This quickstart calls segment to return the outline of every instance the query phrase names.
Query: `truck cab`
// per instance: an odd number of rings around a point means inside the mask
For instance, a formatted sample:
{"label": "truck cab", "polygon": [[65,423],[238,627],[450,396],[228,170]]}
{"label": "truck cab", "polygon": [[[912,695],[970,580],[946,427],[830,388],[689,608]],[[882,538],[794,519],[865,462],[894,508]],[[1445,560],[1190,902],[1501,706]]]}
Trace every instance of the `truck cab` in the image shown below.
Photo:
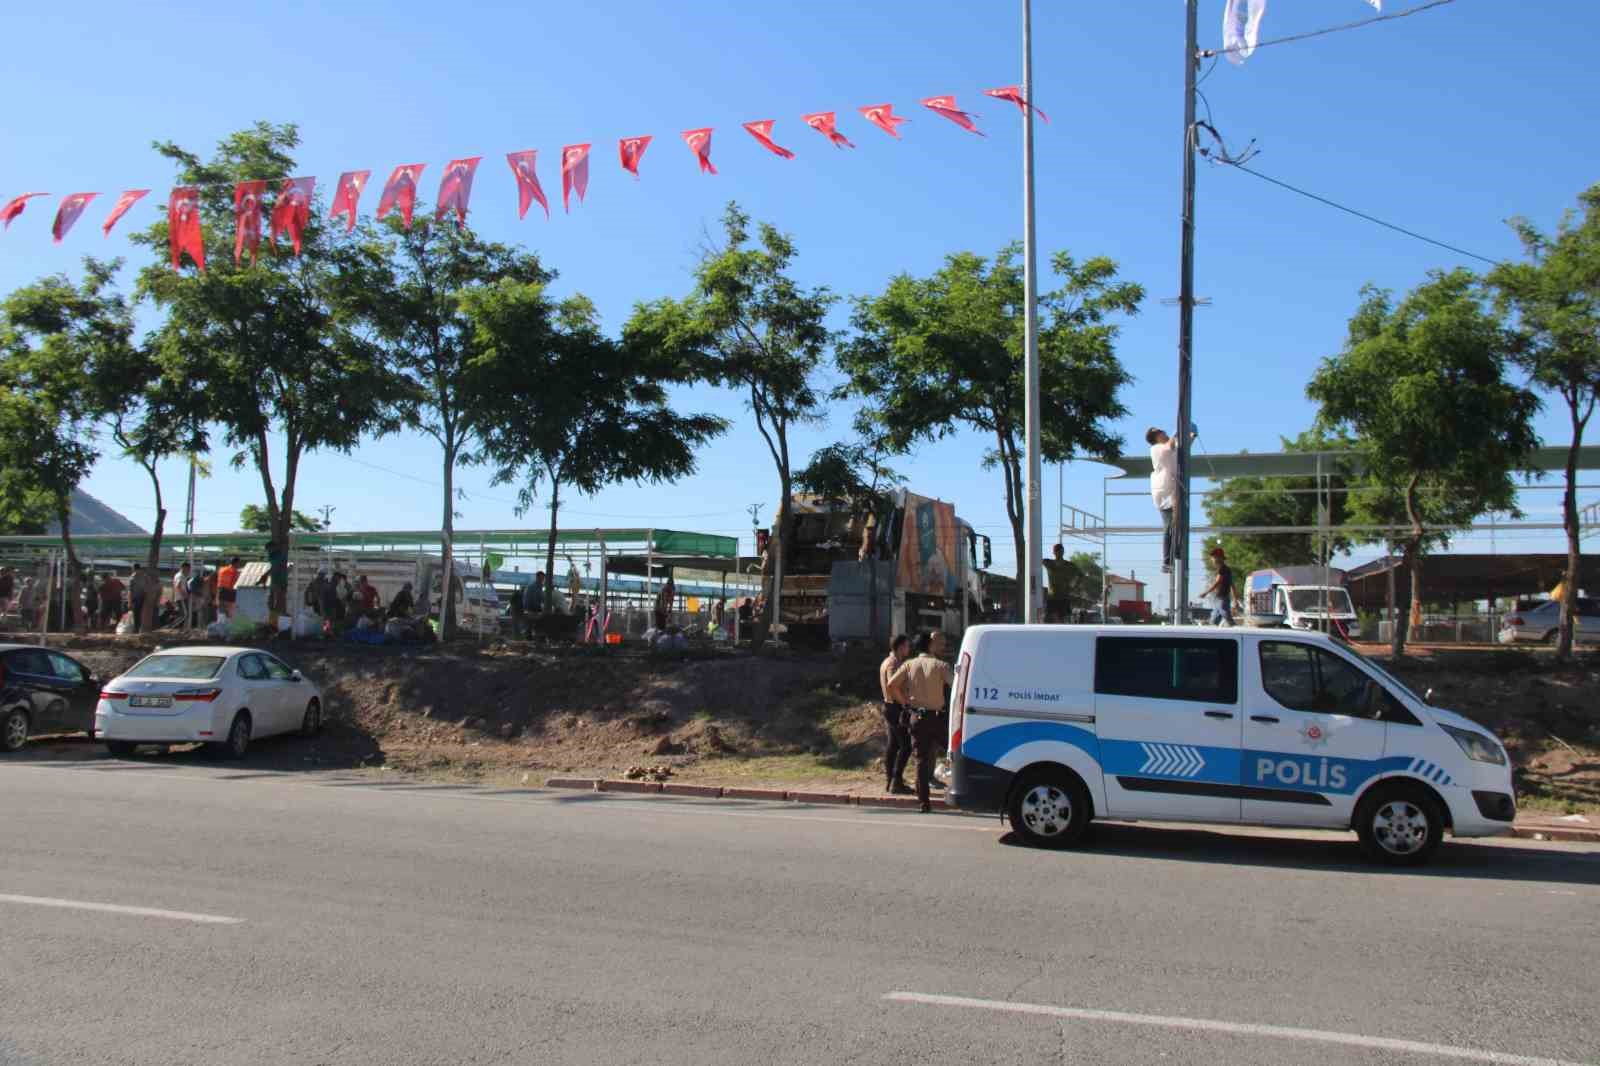
{"label": "truck cab", "polygon": [[1332,628],[1352,627],[1358,619],[1344,581],[1344,571],[1337,568],[1307,565],[1260,570],[1251,573],[1246,580],[1246,616],[1249,625],[1327,632]]}

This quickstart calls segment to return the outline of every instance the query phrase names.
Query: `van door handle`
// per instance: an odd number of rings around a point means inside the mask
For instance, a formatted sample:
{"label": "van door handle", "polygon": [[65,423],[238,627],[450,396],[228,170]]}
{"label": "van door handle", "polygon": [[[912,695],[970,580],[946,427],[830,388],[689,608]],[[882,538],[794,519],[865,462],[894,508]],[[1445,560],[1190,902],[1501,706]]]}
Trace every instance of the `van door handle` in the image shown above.
{"label": "van door handle", "polygon": [[1281,720],[1277,717],[1266,715],[1252,715],[1250,719],[1254,722],[1276,724]]}
{"label": "van door handle", "polygon": [[1231,712],[1216,710],[1209,710],[1204,712],[1206,717],[1220,719],[1232,719],[1235,715]]}

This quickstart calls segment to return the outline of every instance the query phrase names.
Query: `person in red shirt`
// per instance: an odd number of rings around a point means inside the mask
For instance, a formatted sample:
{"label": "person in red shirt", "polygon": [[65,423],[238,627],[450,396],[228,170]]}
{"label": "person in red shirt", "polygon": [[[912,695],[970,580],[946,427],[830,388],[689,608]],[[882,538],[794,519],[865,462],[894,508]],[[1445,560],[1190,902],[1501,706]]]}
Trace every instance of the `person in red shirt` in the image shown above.
{"label": "person in red shirt", "polygon": [[369,582],[365,574],[359,576],[356,592],[362,612],[370,615],[379,610],[381,600],[378,590]]}
{"label": "person in red shirt", "polygon": [[114,627],[122,614],[122,605],[125,586],[113,573],[108,572],[99,589],[99,600],[102,627]]}

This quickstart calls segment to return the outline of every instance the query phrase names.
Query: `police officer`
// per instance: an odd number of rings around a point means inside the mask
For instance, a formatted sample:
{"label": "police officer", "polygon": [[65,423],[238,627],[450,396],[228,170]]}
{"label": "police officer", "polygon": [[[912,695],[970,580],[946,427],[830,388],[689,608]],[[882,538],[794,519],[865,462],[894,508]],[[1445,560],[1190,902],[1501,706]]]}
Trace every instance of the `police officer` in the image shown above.
{"label": "police officer", "polygon": [[884,760],[887,793],[909,795],[912,791],[903,780],[903,773],[911,753],[911,739],[907,723],[906,708],[890,692],[889,681],[897,669],[909,658],[911,643],[909,636],[902,634],[894,637],[889,654],[880,665],[880,685],[883,696],[883,712],[887,733],[887,741]]}
{"label": "police officer", "polygon": [[913,751],[917,763],[916,791],[922,813],[931,812],[930,787],[935,760],[944,740],[940,727],[946,688],[954,680],[951,666],[934,655],[934,634],[919,633],[913,645],[915,657],[902,664],[890,677],[888,688],[894,700],[907,705]]}

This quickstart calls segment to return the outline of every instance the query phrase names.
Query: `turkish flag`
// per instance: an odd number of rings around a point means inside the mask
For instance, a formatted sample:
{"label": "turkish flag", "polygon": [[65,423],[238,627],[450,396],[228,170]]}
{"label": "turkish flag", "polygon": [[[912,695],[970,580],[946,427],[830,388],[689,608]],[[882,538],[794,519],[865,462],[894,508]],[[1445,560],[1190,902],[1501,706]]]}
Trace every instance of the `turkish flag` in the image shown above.
{"label": "turkish flag", "polygon": [[481,160],[481,156],[453,160],[447,164],[441,182],[436,203],[436,219],[442,219],[452,208],[456,213],[458,226],[464,226],[476,168]]}
{"label": "turkish flag", "polygon": [[171,261],[174,271],[178,270],[181,254],[186,251],[197,266],[200,272],[204,273],[204,249],[197,187],[189,186],[173,188],[169,199],[168,220]]}
{"label": "turkish flag", "polygon": [[519,219],[524,218],[531,203],[537,201],[544,209],[548,221],[549,215],[549,205],[536,174],[537,150],[524,150],[507,154],[507,160],[513,172],[517,183],[519,196]]}
{"label": "turkish flag", "polygon": [[347,233],[352,232],[357,221],[357,209],[362,192],[371,172],[369,169],[342,173],[339,179],[328,219],[334,219],[344,215],[347,219]]}
{"label": "turkish flag", "polygon": [[398,165],[391,174],[381,194],[376,218],[381,220],[392,210],[398,208],[406,229],[410,227],[417,193],[417,183],[426,164]]}
{"label": "turkish flag", "polygon": [[743,128],[762,145],[770,151],[786,160],[795,158],[794,153],[788,149],[776,144],[771,138],[771,133],[775,120],[769,119],[743,123]]}
{"label": "turkish flag", "polygon": [[949,119],[962,128],[981,136],[985,136],[976,126],[972,115],[957,108],[954,95],[944,95],[927,98],[921,101],[923,105],[938,114]]}
{"label": "turkish flag", "polygon": [[561,170],[563,203],[565,210],[570,211],[569,195],[571,191],[576,191],[581,203],[585,198],[588,178],[588,159],[591,143],[583,143],[563,146]]}
{"label": "turkish flag", "polygon": [[712,128],[701,128],[682,132],[682,136],[685,142],[696,155],[701,172],[707,172],[714,175],[718,173],[710,160],[710,155]]}
{"label": "turkish flag", "polygon": [[279,191],[270,219],[270,236],[275,246],[280,233],[288,232],[294,252],[297,256],[301,253],[302,233],[310,218],[310,208],[315,182],[315,177],[285,179]]}
{"label": "turkish flag", "polygon": [[267,186],[267,180],[246,181],[235,184],[235,218],[236,222],[235,255],[236,266],[240,263],[243,250],[248,247],[254,264],[261,237],[261,202]]}
{"label": "turkish flag", "polygon": [[23,212],[29,199],[50,194],[42,192],[34,192],[20,195],[9,201],[0,210],[0,221],[3,221],[4,228],[8,228],[12,220]]}
{"label": "turkish flag", "polygon": [[149,189],[137,189],[124,191],[119,197],[112,210],[102,226],[103,235],[108,237],[111,230],[116,223],[133,205],[149,193]]}
{"label": "turkish flag", "polygon": [[642,156],[653,138],[649,135],[639,136],[619,139],[619,154],[622,168],[638,179],[638,167]]}
{"label": "turkish flag", "polygon": [[1020,87],[1016,85],[984,90],[985,95],[1014,103],[1017,107],[1025,113],[1030,107],[1042,119],[1048,123],[1048,118],[1043,111],[1034,106],[1026,100]]}
{"label": "turkish flag", "polygon": [[845,136],[836,129],[836,113],[831,111],[808,114],[801,117],[803,121],[814,129],[828,137],[836,147],[856,147]]}
{"label": "turkish flag", "polygon": [[894,115],[892,109],[893,104],[883,104],[879,105],[869,105],[858,109],[867,120],[895,138],[900,138],[896,127],[910,120],[903,117]]}
{"label": "turkish flag", "polygon": [[52,234],[55,243],[60,243],[76,222],[85,208],[99,194],[94,192],[71,194],[62,200],[52,227]]}

